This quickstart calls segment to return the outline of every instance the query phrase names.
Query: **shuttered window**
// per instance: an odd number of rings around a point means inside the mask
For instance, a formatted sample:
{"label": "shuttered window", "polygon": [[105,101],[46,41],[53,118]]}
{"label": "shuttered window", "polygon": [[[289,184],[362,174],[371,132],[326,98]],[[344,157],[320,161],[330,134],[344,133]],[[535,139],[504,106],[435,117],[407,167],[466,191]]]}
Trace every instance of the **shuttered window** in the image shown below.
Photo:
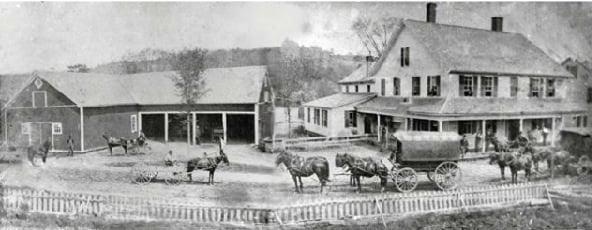
{"label": "shuttered window", "polygon": [[400,94],[400,79],[395,77],[394,79],[393,77],[393,95],[395,96],[399,96]]}
{"label": "shuttered window", "polygon": [[556,92],[555,87],[555,79],[547,79],[546,90],[546,97],[555,97]]}
{"label": "shuttered window", "polygon": [[401,66],[409,66],[410,62],[410,47],[401,47],[401,53],[400,62]]}
{"label": "shuttered window", "polygon": [[460,96],[469,97],[474,97],[478,94],[476,94],[477,84],[477,78],[473,76],[460,75],[459,78],[459,94]]}
{"label": "shuttered window", "polygon": [[517,97],[518,89],[518,78],[516,77],[511,77],[510,82],[510,96],[513,97]]}
{"label": "shuttered window", "polygon": [[356,115],[355,111],[345,111],[345,126],[346,128],[351,127],[356,127]]}
{"label": "shuttered window", "polygon": [[322,110],[322,125],[323,127],[327,127],[328,121],[328,114],[327,110]]}
{"label": "shuttered window", "polygon": [[428,96],[440,96],[440,76],[428,76],[427,81],[427,88]]}
{"label": "shuttered window", "polygon": [[496,97],[497,95],[497,77],[481,76],[481,96],[484,97]]}

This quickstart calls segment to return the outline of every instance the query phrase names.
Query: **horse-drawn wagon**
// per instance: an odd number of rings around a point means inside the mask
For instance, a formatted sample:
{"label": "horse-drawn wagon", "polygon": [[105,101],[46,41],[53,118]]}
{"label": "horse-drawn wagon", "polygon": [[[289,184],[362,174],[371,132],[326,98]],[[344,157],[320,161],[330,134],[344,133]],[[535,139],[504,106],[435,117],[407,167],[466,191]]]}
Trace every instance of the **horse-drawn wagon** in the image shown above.
{"label": "horse-drawn wagon", "polygon": [[576,167],[578,175],[583,175],[588,174],[592,172],[592,130],[583,128],[565,128],[560,131],[561,140],[560,138],[560,144],[562,148],[570,153],[575,156],[577,160]]}
{"label": "horse-drawn wagon", "polygon": [[455,189],[458,185],[461,175],[461,171],[457,163],[460,158],[460,142],[461,138],[457,133],[451,132],[430,132],[406,131],[393,133],[393,139],[392,143],[395,143],[390,160],[394,165],[391,171],[391,177],[394,182],[397,189],[402,192],[409,192],[414,190],[418,183],[417,172],[425,172],[429,180],[435,183],[440,189],[445,190]]}

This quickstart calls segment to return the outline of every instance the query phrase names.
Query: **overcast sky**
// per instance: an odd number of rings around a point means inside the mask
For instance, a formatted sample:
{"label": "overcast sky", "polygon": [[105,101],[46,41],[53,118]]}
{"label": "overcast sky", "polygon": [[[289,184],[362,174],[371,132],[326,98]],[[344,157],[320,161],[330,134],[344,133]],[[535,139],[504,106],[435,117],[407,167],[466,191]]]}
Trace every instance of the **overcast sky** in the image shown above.
{"label": "overcast sky", "polygon": [[[264,3],[260,2],[240,3],[69,3],[48,2],[42,3],[14,3],[0,3],[0,73],[28,72],[34,70],[64,70],[68,64],[83,63],[93,67],[98,64],[119,60],[123,54],[145,48],[178,49],[185,47],[202,47],[210,49],[227,48],[248,48],[278,46],[287,38],[307,46],[319,46],[342,54],[351,53],[365,53],[360,43],[350,29],[351,22],[359,15],[369,15],[373,17],[392,16],[425,20],[425,3]],[[567,57],[573,56],[583,59],[592,52],[590,48],[592,8],[590,3],[578,4],[535,3],[439,3],[437,22],[490,29],[490,16],[504,16],[504,30],[524,33],[536,44],[558,61]]]}

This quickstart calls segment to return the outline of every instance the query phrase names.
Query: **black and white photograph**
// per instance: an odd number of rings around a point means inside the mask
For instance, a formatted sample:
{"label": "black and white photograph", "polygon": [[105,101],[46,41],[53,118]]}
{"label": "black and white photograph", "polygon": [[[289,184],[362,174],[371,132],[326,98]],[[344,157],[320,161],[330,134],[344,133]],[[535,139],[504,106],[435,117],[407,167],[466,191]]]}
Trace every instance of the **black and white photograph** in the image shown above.
{"label": "black and white photograph", "polygon": [[512,2],[310,1],[108,2],[0,1],[0,229],[460,229],[592,229],[592,120],[592,46],[592,2]]}

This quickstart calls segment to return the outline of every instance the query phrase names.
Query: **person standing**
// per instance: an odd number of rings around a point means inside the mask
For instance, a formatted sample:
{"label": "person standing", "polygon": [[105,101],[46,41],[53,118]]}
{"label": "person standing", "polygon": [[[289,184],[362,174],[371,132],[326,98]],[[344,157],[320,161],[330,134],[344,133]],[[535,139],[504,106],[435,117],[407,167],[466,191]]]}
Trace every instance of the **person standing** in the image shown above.
{"label": "person standing", "polygon": [[464,158],[466,153],[467,153],[468,149],[469,143],[467,139],[466,134],[463,134],[461,141],[460,139],[461,155],[462,153],[461,157]]}
{"label": "person standing", "polygon": [[478,129],[475,135],[475,152],[481,152],[481,148],[482,136],[481,132]]}
{"label": "person standing", "polygon": [[543,138],[543,146],[546,146],[547,144],[547,137],[549,133],[549,129],[545,126],[543,126],[542,134]]}
{"label": "person standing", "polygon": [[168,166],[172,166],[174,165],[174,161],[172,149],[171,151],[170,149],[166,157],[165,158],[165,165]]}
{"label": "person standing", "polygon": [[200,138],[202,133],[201,130],[199,123],[199,120],[196,121],[195,132],[195,142],[197,145],[201,145],[201,140]]}
{"label": "person standing", "polygon": [[67,146],[68,150],[68,152],[67,156],[71,156],[71,158],[74,154],[73,150],[74,148],[74,141],[71,136],[72,135],[68,135],[68,137],[66,141]]}

